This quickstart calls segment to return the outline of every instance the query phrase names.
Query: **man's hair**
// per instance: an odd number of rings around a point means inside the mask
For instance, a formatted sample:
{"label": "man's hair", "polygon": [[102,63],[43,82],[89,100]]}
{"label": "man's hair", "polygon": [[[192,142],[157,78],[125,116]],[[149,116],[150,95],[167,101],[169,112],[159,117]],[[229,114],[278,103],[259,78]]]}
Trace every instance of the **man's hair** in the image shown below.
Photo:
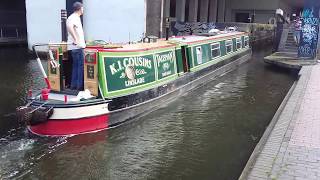
{"label": "man's hair", "polygon": [[73,5],[73,10],[76,11],[80,10],[83,6],[83,4],[79,2],[75,2]]}

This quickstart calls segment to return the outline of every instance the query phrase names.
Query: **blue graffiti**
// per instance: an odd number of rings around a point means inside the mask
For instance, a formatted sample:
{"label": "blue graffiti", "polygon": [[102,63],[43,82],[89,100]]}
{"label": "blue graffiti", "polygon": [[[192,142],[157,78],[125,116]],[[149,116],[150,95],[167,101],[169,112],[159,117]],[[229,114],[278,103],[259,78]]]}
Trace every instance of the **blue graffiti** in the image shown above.
{"label": "blue graffiti", "polygon": [[303,18],[313,18],[314,17],[313,13],[314,15],[314,9],[312,8],[310,9],[305,9],[303,12]]}
{"label": "blue graffiti", "polygon": [[316,54],[317,45],[318,41],[319,25],[319,8],[309,7],[305,7],[304,11],[303,12],[303,17],[301,35],[302,41],[300,41],[298,52],[299,57],[308,58],[314,58]]}
{"label": "blue graffiti", "polygon": [[302,28],[302,37],[304,42],[309,44],[310,46],[314,40],[315,41],[316,41],[318,37],[317,36],[317,32],[316,27],[309,24],[304,24],[304,26]]}

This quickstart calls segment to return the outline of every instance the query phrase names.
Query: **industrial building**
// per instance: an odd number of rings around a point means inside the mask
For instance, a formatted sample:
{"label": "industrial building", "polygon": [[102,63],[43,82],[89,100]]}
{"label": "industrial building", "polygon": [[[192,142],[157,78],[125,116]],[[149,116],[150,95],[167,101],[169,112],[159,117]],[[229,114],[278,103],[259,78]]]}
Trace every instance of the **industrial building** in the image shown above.
{"label": "industrial building", "polygon": [[164,19],[169,16],[171,21],[186,22],[230,22],[253,23],[259,23],[266,24],[270,23],[275,16],[276,10],[280,8],[284,11],[284,16],[289,18],[294,13],[299,13],[303,6],[304,0],[299,0],[295,1],[289,0],[269,0],[265,1],[251,0],[181,0],[147,0],[147,34],[150,35],[164,36],[165,27]]}
{"label": "industrial building", "polygon": [[0,3],[0,42],[7,39],[28,41],[29,46],[35,43],[57,42],[61,42],[61,24],[60,13],[62,9],[66,9],[69,15],[72,11],[72,4],[76,1],[84,2],[85,12],[83,16],[83,23],[86,40],[104,40],[110,42],[125,42],[141,40],[144,36],[151,35],[161,37],[165,37],[165,19],[169,17],[171,22],[191,22],[220,23],[229,22],[256,23],[269,24],[274,17],[276,9],[283,9],[285,17],[290,17],[292,13],[298,13],[303,6],[304,0],[269,0],[265,1],[251,0],[129,0],[119,0],[115,1],[107,0],[40,0],[2,0]]}

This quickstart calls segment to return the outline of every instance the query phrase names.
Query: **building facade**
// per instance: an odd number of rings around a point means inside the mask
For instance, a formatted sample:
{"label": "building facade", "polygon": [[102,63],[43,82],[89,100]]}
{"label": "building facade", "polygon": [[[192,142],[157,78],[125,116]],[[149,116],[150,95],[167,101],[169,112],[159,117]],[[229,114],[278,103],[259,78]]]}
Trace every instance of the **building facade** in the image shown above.
{"label": "building facade", "polygon": [[[86,41],[95,40],[102,40],[121,43],[141,40],[142,36],[153,35],[159,37],[165,37],[166,25],[165,19],[169,17],[171,22],[210,22],[214,23],[218,22],[222,23],[227,22],[241,22],[246,23],[251,22],[267,24],[274,16],[276,9],[281,8],[284,12],[284,16],[289,16],[293,13],[296,13],[303,5],[303,0],[291,1],[293,0],[129,0],[119,0],[115,1],[109,0],[41,0],[23,0],[25,5],[25,12],[21,14],[26,15],[27,34],[29,47],[35,43],[61,42],[61,22],[60,15],[61,9],[66,9],[70,15],[72,11],[72,2],[79,1],[83,2],[85,11],[83,18],[83,23]],[[4,0],[9,4],[16,4],[8,0]]]}
{"label": "building facade", "polygon": [[38,43],[61,42],[62,37],[61,34],[61,10],[66,8],[68,14],[72,13],[72,4],[76,1],[82,2],[84,6],[83,27],[86,41],[97,40],[104,40],[108,42],[112,42],[123,43],[131,41],[136,41],[141,39],[145,31],[145,0],[118,0],[116,1],[106,0],[42,0],[25,0],[26,10],[26,15],[28,39],[29,48],[31,48],[32,44]]}
{"label": "building facade", "polygon": [[24,2],[20,0],[1,0],[0,3],[0,45],[15,44],[25,43],[26,41],[26,20],[25,16],[26,12],[25,9]]}
{"label": "building facade", "polygon": [[154,35],[160,37],[164,37],[165,27],[165,18],[169,16],[171,21],[186,22],[225,22],[259,23],[268,24],[275,15],[276,9],[281,8],[284,12],[284,17],[290,17],[292,13],[296,13],[299,9],[302,3],[296,3],[299,1],[283,0],[213,0],[147,0],[147,10],[146,35]]}

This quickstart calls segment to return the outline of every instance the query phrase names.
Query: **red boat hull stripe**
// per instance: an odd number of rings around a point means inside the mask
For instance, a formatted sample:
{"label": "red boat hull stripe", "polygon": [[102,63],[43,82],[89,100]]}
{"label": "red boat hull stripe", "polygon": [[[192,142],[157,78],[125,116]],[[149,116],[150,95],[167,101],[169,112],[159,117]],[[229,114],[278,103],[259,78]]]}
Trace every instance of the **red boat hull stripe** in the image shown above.
{"label": "red boat hull stripe", "polygon": [[108,121],[109,119],[108,115],[102,115],[98,116],[92,117],[78,119],[68,120],[69,119],[61,120],[55,120],[51,119],[46,122],[47,123],[42,123],[38,125],[31,126],[30,125],[29,130],[36,134],[46,136],[54,136],[73,135],[87,133],[101,130],[106,129],[107,129],[109,125]]}

